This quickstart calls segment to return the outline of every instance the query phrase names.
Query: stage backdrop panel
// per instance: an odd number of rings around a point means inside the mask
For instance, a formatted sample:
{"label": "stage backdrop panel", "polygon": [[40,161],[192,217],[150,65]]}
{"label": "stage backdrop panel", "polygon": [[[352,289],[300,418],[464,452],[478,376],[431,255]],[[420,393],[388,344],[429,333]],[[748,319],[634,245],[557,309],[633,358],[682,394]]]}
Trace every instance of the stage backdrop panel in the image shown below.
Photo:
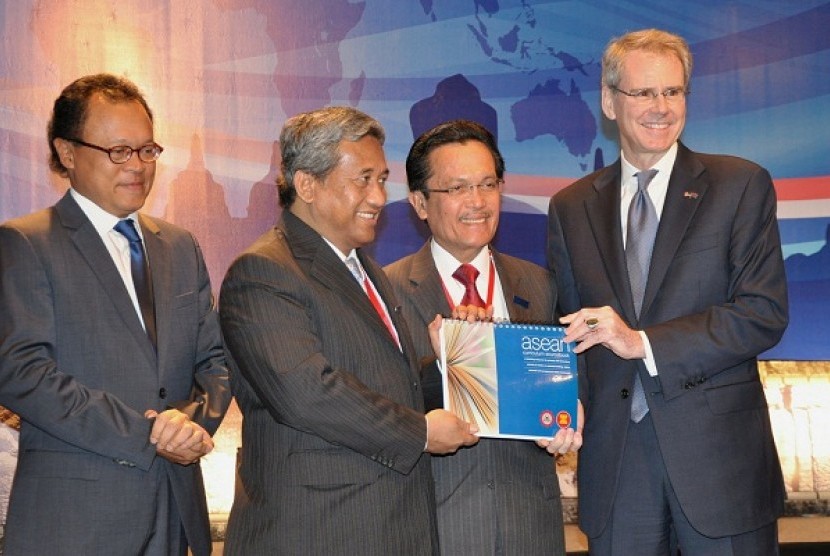
{"label": "stage backdrop panel", "polygon": [[[331,104],[353,105],[377,117],[387,129],[386,151],[392,172],[375,256],[385,264],[417,249],[426,233],[407,205],[403,162],[414,136],[437,122],[456,117],[475,118],[496,133],[507,164],[504,211],[496,245],[503,251],[543,264],[548,197],[579,177],[618,158],[614,126],[602,118],[599,103],[600,56],[609,38],[638,28],[657,27],[680,33],[687,39],[696,58],[684,141],[696,151],[729,153],[753,159],[771,170],[779,197],[779,215],[790,288],[792,323],[782,342],[765,356],[771,359],[830,360],[830,308],[830,125],[830,3],[811,0],[792,2],[761,0],[686,1],[357,0],[6,0],[0,2],[0,221],[53,204],[68,185],[48,171],[45,129],[53,100],[61,88],[82,74],[105,71],[127,75],[143,88],[156,115],[156,140],[165,147],[146,211],[191,229],[202,243],[216,290],[232,258],[273,223],[279,214],[274,183],[278,171],[280,126],[293,114]],[[232,447],[209,460],[232,466]],[[211,500],[213,508],[229,508],[229,498]]]}

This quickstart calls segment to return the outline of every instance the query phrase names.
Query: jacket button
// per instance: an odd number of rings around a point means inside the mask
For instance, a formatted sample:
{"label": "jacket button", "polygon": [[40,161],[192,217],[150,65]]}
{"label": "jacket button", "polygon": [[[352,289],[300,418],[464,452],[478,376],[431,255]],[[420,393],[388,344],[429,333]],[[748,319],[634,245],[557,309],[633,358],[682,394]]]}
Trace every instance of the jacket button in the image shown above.
{"label": "jacket button", "polygon": [[620,391],[620,395],[622,399],[627,399],[629,396],[630,395],[629,390],[624,388]]}
{"label": "jacket button", "polygon": [[167,393],[166,389],[162,387],[159,391],[159,397],[160,399],[164,399],[167,397]]}

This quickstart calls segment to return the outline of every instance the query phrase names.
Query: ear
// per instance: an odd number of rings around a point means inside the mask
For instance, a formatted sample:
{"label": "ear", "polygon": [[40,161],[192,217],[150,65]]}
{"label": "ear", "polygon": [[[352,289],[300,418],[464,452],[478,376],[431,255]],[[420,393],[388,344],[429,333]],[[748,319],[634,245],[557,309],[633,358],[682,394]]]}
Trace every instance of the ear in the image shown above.
{"label": "ear", "polygon": [[414,209],[418,217],[422,220],[427,220],[428,212],[426,208],[426,200],[422,191],[411,191],[408,195],[408,199],[411,205]]}
{"label": "ear", "polygon": [[298,198],[307,204],[313,203],[315,196],[315,188],[318,180],[310,174],[304,171],[299,170],[294,173],[293,182]]}
{"label": "ear", "polygon": [[610,120],[616,120],[616,117],[614,105],[614,92],[607,86],[603,84],[601,92],[601,105],[604,115]]}
{"label": "ear", "polygon": [[74,169],[74,146],[71,142],[61,138],[55,138],[53,141],[53,145],[57,152],[60,161],[65,168],[70,169]]}

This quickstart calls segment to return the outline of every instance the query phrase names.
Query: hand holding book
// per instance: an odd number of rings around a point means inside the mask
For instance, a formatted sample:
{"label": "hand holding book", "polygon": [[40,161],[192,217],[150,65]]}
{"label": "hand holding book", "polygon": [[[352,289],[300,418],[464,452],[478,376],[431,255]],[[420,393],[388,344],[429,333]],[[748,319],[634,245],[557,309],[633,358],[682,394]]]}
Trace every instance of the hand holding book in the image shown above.
{"label": "hand holding book", "polygon": [[575,442],[581,443],[581,436],[566,431],[556,439],[555,434],[561,429],[575,429],[577,418],[577,399],[576,362],[571,343],[564,342],[565,330],[557,326],[483,322],[472,323],[467,320],[442,319],[439,333],[441,361],[444,372],[444,400],[446,408],[479,427],[481,436],[532,439],[555,437],[544,447],[552,451],[572,448]]}

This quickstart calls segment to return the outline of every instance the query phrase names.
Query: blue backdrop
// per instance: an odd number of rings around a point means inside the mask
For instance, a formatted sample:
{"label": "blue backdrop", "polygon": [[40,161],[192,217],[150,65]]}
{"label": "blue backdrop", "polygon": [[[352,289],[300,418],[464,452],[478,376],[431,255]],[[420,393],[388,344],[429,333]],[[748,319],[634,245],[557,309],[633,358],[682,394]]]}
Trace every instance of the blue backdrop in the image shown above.
{"label": "blue backdrop", "polygon": [[779,197],[779,215],[791,293],[792,323],[783,341],[766,357],[780,359],[830,359],[830,246],[830,158],[827,153],[830,80],[830,3],[814,1],[628,1],[366,0],[192,0],[183,4],[166,0],[11,0],[0,2],[3,39],[0,69],[0,221],[51,204],[65,191],[66,183],[49,174],[46,164],[45,126],[54,97],[63,86],[83,73],[111,71],[128,75],[146,91],[157,116],[157,140],[166,147],[147,210],[193,230],[202,242],[216,288],[233,256],[273,222],[278,212],[273,184],[277,169],[279,128],[289,115],[330,104],[352,104],[380,119],[388,131],[386,150],[392,169],[390,198],[374,253],[384,263],[414,251],[426,236],[405,201],[403,161],[415,134],[447,118],[472,117],[487,124],[497,135],[508,166],[505,209],[496,245],[504,251],[544,264],[545,218],[548,196],[577,178],[617,158],[616,132],[599,110],[599,59],[608,39],[630,30],[654,26],[682,34],[696,55],[684,142],[694,150],[734,154],[755,160],[772,171]]}

